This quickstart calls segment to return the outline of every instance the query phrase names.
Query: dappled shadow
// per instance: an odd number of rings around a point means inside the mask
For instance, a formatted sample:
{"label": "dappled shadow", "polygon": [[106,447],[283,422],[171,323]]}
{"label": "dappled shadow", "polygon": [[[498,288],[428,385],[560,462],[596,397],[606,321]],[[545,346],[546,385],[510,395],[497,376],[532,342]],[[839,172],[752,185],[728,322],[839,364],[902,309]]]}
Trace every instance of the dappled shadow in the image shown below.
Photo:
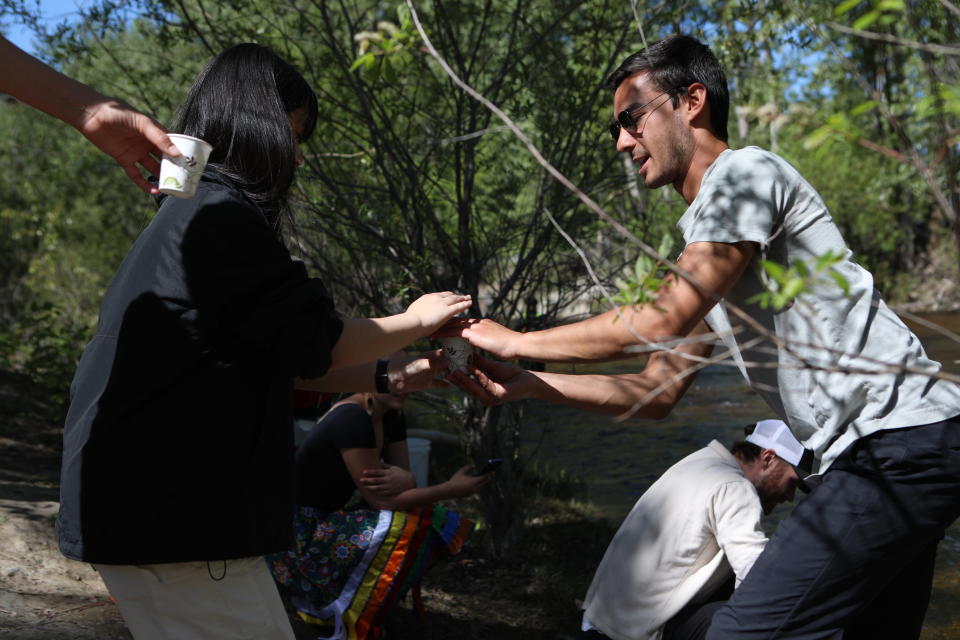
{"label": "dappled shadow", "polygon": [[388,638],[399,638],[403,640],[487,640],[495,638],[499,640],[557,639],[556,633],[539,627],[533,624],[514,624],[493,619],[489,610],[474,611],[468,618],[443,612],[432,611],[427,607],[426,622],[421,622],[413,611],[404,607],[399,608],[393,612],[386,627]]}
{"label": "dappled shadow", "polygon": [[0,590],[0,637],[21,640],[132,640],[115,604],[105,597],[90,597],[14,592]]}
{"label": "dappled shadow", "polygon": [[0,500],[41,501],[58,500],[57,491],[61,450],[61,428],[60,408],[50,403],[50,393],[38,386],[25,376],[0,370]]}
{"label": "dappled shadow", "polygon": [[566,501],[537,499],[549,513],[528,523],[515,557],[500,560],[489,557],[485,551],[490,545],[488,529],[479,531],[460,555],[452,561],[437,566],[423,578],[423,597],[428,619],[428,630],[422,630],[407,602],[398,607],[395,620],[406,638],[502,638],[508,640],[573,637],[579,633],[580,605],[596,567],[614,531],[603,522],[587,518],[571,509]]}

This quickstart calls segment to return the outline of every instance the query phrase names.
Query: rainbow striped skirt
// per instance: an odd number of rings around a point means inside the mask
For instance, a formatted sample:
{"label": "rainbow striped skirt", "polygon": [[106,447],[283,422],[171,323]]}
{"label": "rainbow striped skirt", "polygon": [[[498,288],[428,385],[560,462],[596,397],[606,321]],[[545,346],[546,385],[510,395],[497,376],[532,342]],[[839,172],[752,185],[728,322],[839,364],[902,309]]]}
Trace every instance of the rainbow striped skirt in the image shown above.
{"label": "rainbow striped skirt", "polygon": [[308,622],[328,626],[328,634],[322,637],[344,640],[377,639],[381,637],[384,617],[391,608],[437,559],[458,554],[473,530],[473,522],[437,505],[406,511],[383,511],[368,509],[328,512],[309,507],[299,507],[294,518],[294,549],[265,557],[274,579],[287,590],[301,617]]}

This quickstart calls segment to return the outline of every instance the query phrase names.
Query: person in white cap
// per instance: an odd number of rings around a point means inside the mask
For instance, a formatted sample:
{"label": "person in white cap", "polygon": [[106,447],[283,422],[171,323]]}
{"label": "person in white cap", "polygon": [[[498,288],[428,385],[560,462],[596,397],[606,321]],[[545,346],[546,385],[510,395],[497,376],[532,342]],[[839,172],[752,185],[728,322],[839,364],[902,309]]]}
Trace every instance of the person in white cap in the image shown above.
{"label": "person in white cap", "polygon": [[612,638],[616,640],[687,640],[703,638],[713,614],[745,577],[767,542],[761,519],[779,503],[793,500],[796,488],[803,488],[812,456],[795,438],[786,424],[779,420],[765,420],[748,429],[746,440],[734,443],[729,451],[716,440],[673,465],[641,496],[616,533],[596,571],[583,605],[584,638]]}

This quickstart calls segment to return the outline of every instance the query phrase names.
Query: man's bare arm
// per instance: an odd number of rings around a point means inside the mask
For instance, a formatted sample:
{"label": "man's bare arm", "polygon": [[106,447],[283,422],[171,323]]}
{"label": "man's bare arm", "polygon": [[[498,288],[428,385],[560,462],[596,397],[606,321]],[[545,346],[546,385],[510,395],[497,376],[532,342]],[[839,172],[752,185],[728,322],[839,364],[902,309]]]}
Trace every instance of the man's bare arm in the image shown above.
{"label": "man's bare arm", "polygon": [[621,308],[622,319],[612,310],[580,322],[528,333],[515,332],[489,320],[462,323],[460,334],[474,345],[504,359],[522,358],[547,362],[577,362],[615,360],[630,357],[625,347],[640,344],[645,340],[654,342],[689,334],[703,319],[711,307],[733,287],[753,257],[755,245],[749,242],[732,244],[705,242],[697,242],[687,246],[677,265],[702,286],[697,286],[673,273],[669,274],[656,302],[637,308]]}
{"label": "man's bare arm", "polygon": [[155,121],[121,101],[104,96],[91,88],[60,73],[31,56],[0,36],[0,90],[35,108],[63,121],[77,129],[95,145],[117,161],[131,180],[147,193],[159,193],[158,187],[148,183],[140,169],[159,175],[159,158],[164,152],[177,157],[180,153],[170,140],[164,128]]}
{"label": "man's bare arm", "polygon": [[704,360],[712,351],[712,342],[701,339],[710,331],[702,321],[691,333],[688,339],[671,351],[659,351],[652,354],[642,372],[635,374],[601,375],[552,373],[528,371],[512,365],[479,358],[470,370],[476,381],[459,372],[450,375],[450,379],[486,404],[495,404],[522,399],[539,399],[591,411],[620,416],[632,410],[631,417],[660,418],[667,416],[689,387]]}

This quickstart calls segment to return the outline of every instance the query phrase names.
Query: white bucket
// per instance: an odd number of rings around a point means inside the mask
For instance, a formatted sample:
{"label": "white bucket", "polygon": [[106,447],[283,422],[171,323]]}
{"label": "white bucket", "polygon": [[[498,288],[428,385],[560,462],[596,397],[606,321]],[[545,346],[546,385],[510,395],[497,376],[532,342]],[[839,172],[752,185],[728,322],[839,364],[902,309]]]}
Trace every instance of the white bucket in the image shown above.
{"label": "white bucket", "polygon": [[417,487],[426,487],[427,483],[429,464],[430,440],[421,438],[407,438],[407,444],[411,467],[411,471],[414,475],[416,479]]}

